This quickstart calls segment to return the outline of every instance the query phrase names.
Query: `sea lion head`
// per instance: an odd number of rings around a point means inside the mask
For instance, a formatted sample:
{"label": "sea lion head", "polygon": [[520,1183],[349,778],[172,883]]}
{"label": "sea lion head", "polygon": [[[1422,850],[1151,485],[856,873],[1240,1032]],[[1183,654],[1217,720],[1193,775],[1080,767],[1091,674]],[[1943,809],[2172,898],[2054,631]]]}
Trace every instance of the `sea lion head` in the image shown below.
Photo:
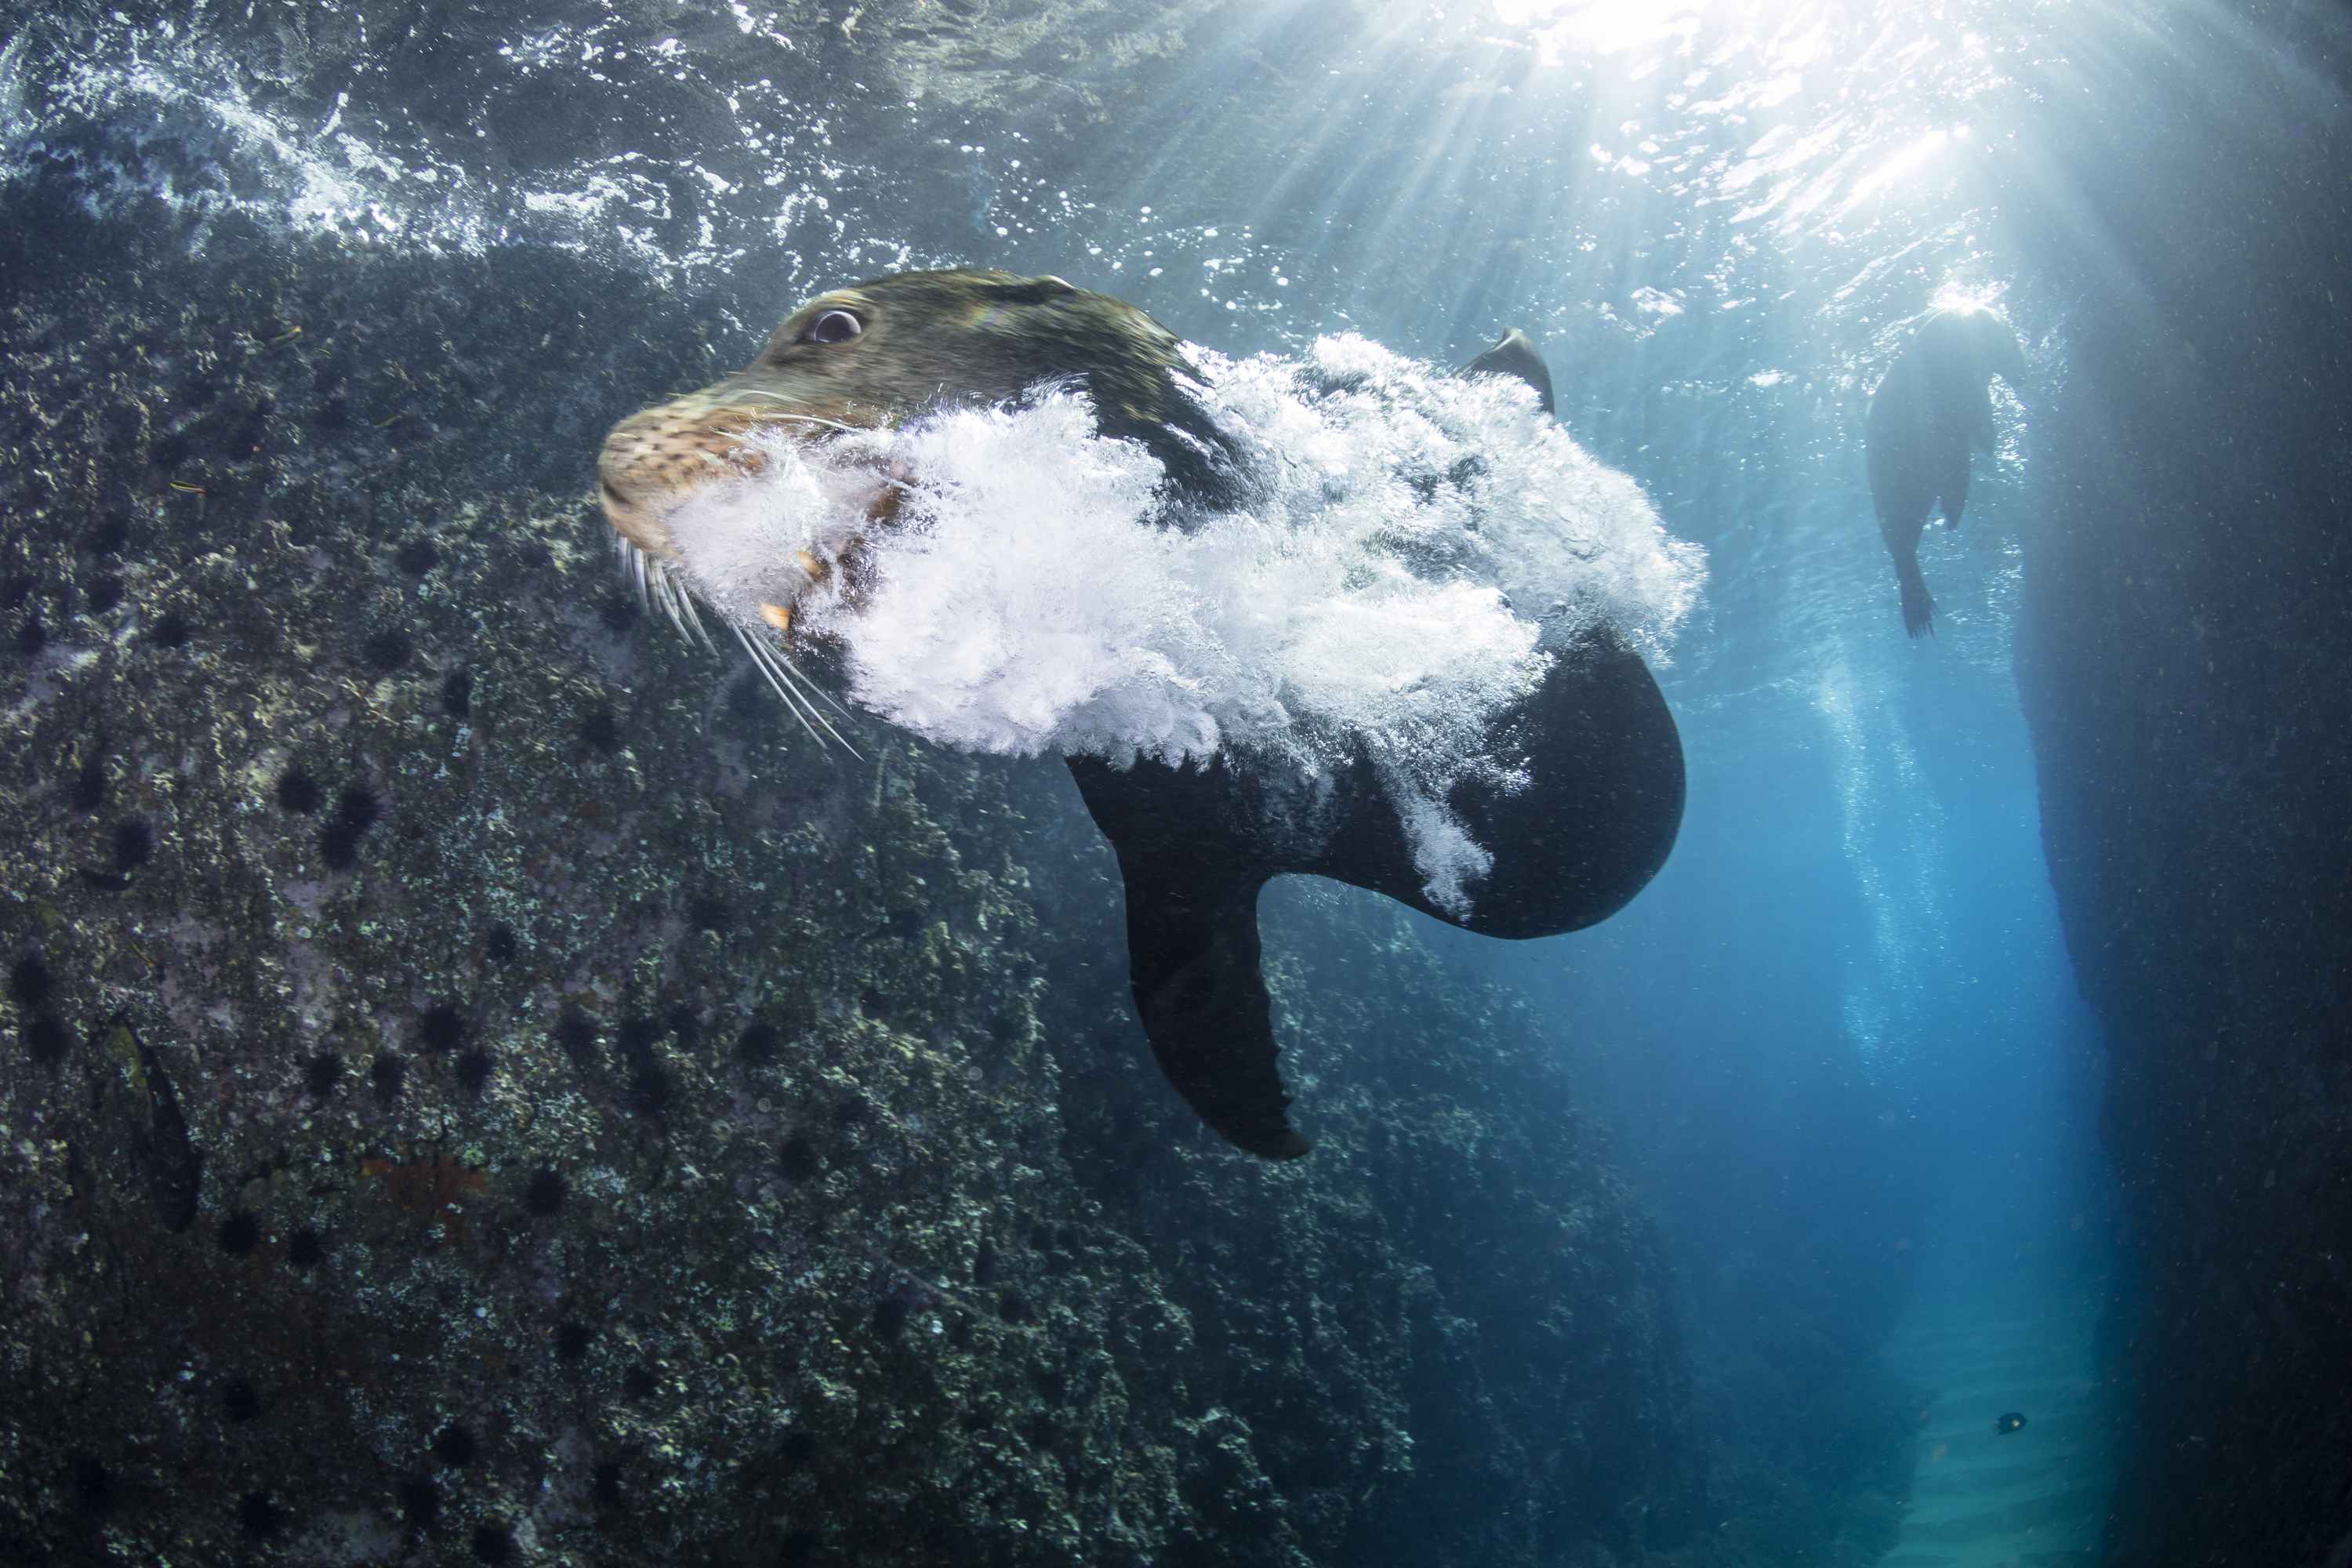
{"label": "sea lion head", "polygon": [[2028,369],[2022,347],[2014,329],[1998,311],[1985,305],[1973,303],[1945,307],[1933,311],[1918,327],[1915,341],[1955,378],[1971,379],[1979,388],[1988,377],[1998,375],[2019,392],[2026,385]]}
{"label": "sea lion head", "polygon": [[[1174,500],[1214,503],[1233,481],[1225,441],[1190,395],[1199,379],[1172,333],[1132,305],[1049,276],[1024,278],[1000,271],[961,269],[896,274],[822,294],[789,315],[748,367],[720,382],[633,416],[611,431],[599,459],[600,493],[615,534],[659,569],[680,559],[667,520],[701,485],[758,469],[766,441],[818,439],[845,430],[889,428],[938,405],[1012,404],[1042,386],[1076,384],[1088,394],[1102,434],[1137,439],[1160,459]],[[869,511],[879,521],[891,506],[887,477],[878,476]],[[787,603],[766,617],[782,627],[790,618]]]}

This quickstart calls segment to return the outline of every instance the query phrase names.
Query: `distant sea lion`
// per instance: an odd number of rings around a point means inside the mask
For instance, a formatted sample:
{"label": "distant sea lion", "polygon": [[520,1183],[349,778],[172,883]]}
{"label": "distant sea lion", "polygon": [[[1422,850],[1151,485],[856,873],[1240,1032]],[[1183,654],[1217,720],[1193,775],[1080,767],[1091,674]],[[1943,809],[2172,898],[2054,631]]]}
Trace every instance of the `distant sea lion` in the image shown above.
{"label": "distant sea lion", "polygon": [[1994,438],[1989,380],[1996,374],[2021,389],[2027,370],[2016,334],[1998,314],[1979,305],[1937,310],[1925,320],[1872,397],[1866,419],[1866,458],[1873,502],[1882,535],[1895,567],[1906,628],[1913,637],[1932,631],[1935,607],[1917,564],[1917,547],[1927,521],[1940,499],[1947,527],[1956,529],[1969,494],[1970,447],[1990,451]]}
{"label": "distant sea lion", "polygon": [[[1485,726],[1494,772],[1461,782],[1443,805],[1493,857],[1471,904],[1447,907],[1432,897],[1398,806],[1362,745],[1329,760],[1316,777],[1270,776],[1231,751],[1174,766],[1145,757],[1124,766],[1087,754],[1066,759],[1091,815],[1116,851],[1126,886],[1132,992],[1149,1040],[1170,1080],[1210,1126],[1244,1149],[1270,1158],[1295,1158],[1309,1146],[1288,1124],[1259,956],[1255,899],[1265,882],[1282,872],[1313,872],[1383,893],[1470,931],[1512,939],[1554,934],[1594,923],[1624,904],[1661,867],[1679,828],[1685,782],[1677,733],[1642,658],[1603,624],[1553,658],[1534,688]],[[762,633],[772,627],[788,652],[805,624],[794,612],[832,574],[861,571],[860,537],[891,528],[906,476],[878,470],[836,507],[851,535],[782,560],[679,535],[699,487],[761,467],[777,440],[824,442],[896,427],[942,406],[1018,405],[1053,385],[1083,385],[1100,434],[1139,442],[1160,465],[1163,526],[1183,529],[1248,497],[1234,444],[1196,399],[1202,381],[1171,333],[1134,307],[1055,279],[964,270],[897,274],[822,295],[789,316],[751,365],[733,377],[625,420],[610,436],[599,466],[606,514],[644,582],[684,621],[693,614],[687,594],[718,609],[811,716],[817,710]],[[1549,394],[1549,374],[1517,332],[1469,368],[1521,375]]]}

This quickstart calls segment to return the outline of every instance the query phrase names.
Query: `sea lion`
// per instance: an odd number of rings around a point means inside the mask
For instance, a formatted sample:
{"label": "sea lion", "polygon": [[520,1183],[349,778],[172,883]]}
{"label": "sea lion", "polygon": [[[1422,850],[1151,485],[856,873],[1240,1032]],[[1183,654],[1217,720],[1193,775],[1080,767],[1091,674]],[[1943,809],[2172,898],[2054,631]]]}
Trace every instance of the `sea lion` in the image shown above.
{"label": "sea lion", "polygon": [[[1150,1044],[1171,1083],[1211,1127],[1244,1150],[1274,1159],[1297,1157],[1309,1146],[1289,1125],[1259,957],[1255,897],[1274,875],[1308,871],[1384,893],[1466,930],[1510,939],[1554,934],[1594,923],[1623,905],[1661,867],[1678,830],[1685,784],[1678,735],[1653,678],[1636,652],[1605,623],[1584,627],[1538,666],[1540,676],[1484,720],[1485,767],[1452,784],[1443,800],[1403,805],[1364,739],[1320,737],[1317,766],[1277,765],[1231,747],[1171,762],[1068,755],[1083,800],[1117,854],[1127,890],[1131,991]],[[709,482],[761,469],[803,443],[848,448],[949,407],[1017,407],[1074,384],[1086,392],[1097,434],[1138,443],[1158,465],[1158,526],[1191,529],[1249,499],[1253,481],[1237,440],[1200,402],[1203,380],[1173,335],[1134,306],[1052,279],[964,270],[898,274],[822,295],[791,315],[743,373],[622,422],[608,439],[598,470],[606,513],[641,581],[688,625],[695,598],[716,608],[816,726],[823,717],[788,658],[810,621],[798,612],[867,571],[869,542],[893,530],[911,480],[876,448],[871,469],[834,466],[806,483],[841,524],[804,549],[711,538],[694,498]],[[1436,891],[1407,814],[1441,814],[1491,854],[1470,899]],[[1541,360],[1517,332],[1467,369],[1517,374],[1547,392]]]}
{"label": "sea lion", "polygon": [[1917,564],[1917,546],[1929,516],[1940,499],[1947,528],[1957,528],[1969,488],[1969,447],[1990,450],[1994,437],[1989,380],[1996,374],[2021,390],[2026,374],[2021,346],[2011,327],[1990,308],[1969,305],[1936,310],[1927,317],[1873,395],[1866,417],[1866,461],[1875,515],[1897,576],[1906,628],[1915,637],[1932,631],[1935,607]]}

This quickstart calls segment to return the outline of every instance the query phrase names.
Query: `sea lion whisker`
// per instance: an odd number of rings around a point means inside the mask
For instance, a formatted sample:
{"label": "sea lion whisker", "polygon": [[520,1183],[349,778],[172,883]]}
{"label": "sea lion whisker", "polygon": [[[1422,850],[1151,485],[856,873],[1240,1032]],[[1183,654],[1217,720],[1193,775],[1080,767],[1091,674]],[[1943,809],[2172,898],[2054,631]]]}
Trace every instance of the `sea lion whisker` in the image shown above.
{"label": "sea lion whisker", "polygon": [[854,758],[864,759],[815,706],[811,694],[823,697],[846,718],[846,711],[826,693],[814,687],[792,665],[787,656],[741,626],[730,623],[731,628],[757,667],[795,718],[822,746],[827,737],[843,747]]}
{"label": "sea lion whisker", "polygon": [[653,590],[649,580],[659,565],[647,552],[628,538],[616,536],[616,550],[621,559],[625,574],[636,591],[641,604],[649,606]]}
{"label": "sea lion whisker", "polygon": [[863,759],[810,699],[810,688],[799,675],[772,650],[766,650],[772,680],[778,679],[793,684],[806,715],[803,723],[813,722],[815,728],[823,731],[824,736],[840,744],[853,758]]}
{"label": "sea lion whisker", "polygon": [[699,620],[689,595],[667,563],[655,557],[631,541],[617,538],[616,543],[625,572],[636,588],[642,605],[658,605],[681,634],[715,654],[716,648]]}
{"label": "sea lion whisker", "polygon": [[655,576],[656,594],[673,624],[680,632],[714,654],[718,651],[701,621],[691,592],[674,573],[664,567],[657,567]]}
{"label": "sea lion whisker", "polygon": [[[792,419],[825,426],[838,431],[848,432],[857,427],[845,423],[803,413],[786,412],[767,417],[781,419]],[[756,388],[741,388],[735,395],[768,398],[783,402],[785,395],[767,389]]]}
{"label": "sea lion whisker", "polygon": [[[852,717],[847,709],[822,688],[807,682],[790,661],[789,654],[782,649],[789,640],[793,613],[789,607],[763,604],[759,606],[760,615],[778,634],[777,641],[771,642],[754,637],[747,646],[751,647],[755,656],[773,659],[786,678],[793,681],[804,700],[812,692],[846,720]],[[744,628],[739,628],[739,636],[746,635]]]}
{"label": "sea lion whisker", "polygon": [[805,700],[789,676],[778,668],[768,649],[743,626],[735,624],[731,628],[756,668],[782,700],[793,716],[822,745],[823,740],[811,722]]}
{"label": "sea lion whisker", "polygon": [[[789,661],[789,658],[772,647],[768,650],[796,680],[802,682],[804,696],[811,692],[847,721],[853,717],[847,709],[829,692],[807,679]],[[830,723],[821,719],[829,731],[847,748],[849,743],[835,731]],[[853,748],[849,748],[853,756],[858,755]]]}
{"label": "sea lion whisker", "polygon": [[[808,684],[808,689],[846,721],[854,717],[846,708],[828,691],[812,682]],[[794,673],[797,678],[806,680],[795,668]]]}
{"label": "sea lion whisker", "polygon": [[[860,760],[864,759],[823,713],[814,699],[820,697],[845,719],[849,713],[831,695],[814,686],[790,663],[789,657],[729,619],[729,624],[769,684],[775,689],[793,716],[822,747],[829,739]],[[631,541],[616,535],[615,546],[626,574],[635,586],[642,603],[657,603],[679,632],[715,654],[718,650],[695,605],[693,594],[671,566]]]}
{"label": "sea lion whisker", "polygon": [[716,647],[701,621],[691,596],[680,589],[674,580],[666,580],[665,606],[673,624],[679,631],[702,646],[706,651],[716,652]]}

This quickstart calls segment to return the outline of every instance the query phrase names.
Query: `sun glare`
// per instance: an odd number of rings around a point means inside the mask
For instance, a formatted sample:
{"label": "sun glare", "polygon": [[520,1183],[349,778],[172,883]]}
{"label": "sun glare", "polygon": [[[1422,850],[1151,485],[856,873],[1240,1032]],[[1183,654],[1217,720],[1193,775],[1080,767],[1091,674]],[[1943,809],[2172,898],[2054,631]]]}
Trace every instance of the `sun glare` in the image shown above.
{"label": "sun glare", "polygon": [[1853,186],[1844,209],[1849,209],[1873,195],[1899,185],[1924,173],[1953,139],[1950,133],[1938,128],[1928,132],[1909,146],[1885,160]]}
{"label": "sun glare", "polygon": [[1697,32],[1704,6],[1691,0],[1487,0],[1493,14],[1506,26],[1528,29],[1548,55],[1564,48],[1603,55]]}

